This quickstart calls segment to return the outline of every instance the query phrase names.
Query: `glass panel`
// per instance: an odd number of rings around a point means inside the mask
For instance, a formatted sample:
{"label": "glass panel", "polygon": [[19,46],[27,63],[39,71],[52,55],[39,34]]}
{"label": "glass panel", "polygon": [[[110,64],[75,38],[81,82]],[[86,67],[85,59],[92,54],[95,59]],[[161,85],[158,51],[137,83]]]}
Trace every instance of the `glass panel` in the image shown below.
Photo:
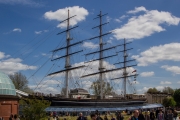
{"label": "glass panel", "polygon": [[6,95],[5,94],[5,89],[2,89],[2,94]]}

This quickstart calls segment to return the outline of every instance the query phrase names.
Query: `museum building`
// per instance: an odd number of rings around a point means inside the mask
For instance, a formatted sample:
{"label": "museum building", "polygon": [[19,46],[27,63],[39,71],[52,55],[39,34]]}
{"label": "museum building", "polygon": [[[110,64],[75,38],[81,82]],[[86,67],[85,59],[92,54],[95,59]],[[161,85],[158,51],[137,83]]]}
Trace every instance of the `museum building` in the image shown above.
{"label": "museum building", "polygon": [[10,115],[12,114],[15,115],[13,114],[18,114],[18,108],[19,104],[18,106],[19,97],[17,96],[15,87],[11,80],[8,76],[9,75],[3,74],[5,73],[0,72],[0,118],[3,117],[4,119],[5,120],[9,120]]}

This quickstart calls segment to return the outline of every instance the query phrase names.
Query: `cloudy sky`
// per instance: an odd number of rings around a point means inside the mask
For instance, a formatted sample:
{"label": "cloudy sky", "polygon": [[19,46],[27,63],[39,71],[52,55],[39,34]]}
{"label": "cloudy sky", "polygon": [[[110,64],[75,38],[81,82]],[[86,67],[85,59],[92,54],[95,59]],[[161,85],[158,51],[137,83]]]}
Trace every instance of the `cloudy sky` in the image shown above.
{"label": "cloudy sky", "polygon": [[[89,1],[79,0],[54,0],[53,2],[49,0],[0,0],[0,11],[1,21],[0,26],[0,71],[10,74],[17,72],[21,72],[26,75],[29,82],[29,87],[38,91],[48,93],[59,93],[60,89],[64,86],[64,73],[47,77],[49,73],[64,69],[64,59],[60,59],[59,61],[50,61],[53,59],[65,55],[64,49],[53,54],[51,51],[54,49],[66,46],[65,42],[66,34],[56,35],[61,31],[65,30],[67,22],[61,23],[60,22],[67,18],[67,11],[70,10],[70,16],[75,16],[70,21],[70,27],[80,26],[71,32],[72,44],[78,41],[84,40],[99,35],[99,29],[91,29],[99,24],[98,19],[92,20],[102,11],[103,14],[109,13],[103,17],[103,23],[109,22],[107,25],[103,26],[103,33],[110,31],[113,33],[104,37],[103,36],[104,48],[106,48],[123,43],[124,38],[132,43],[126,47],[134,49],[128,52],[129,59],[136,59],[136,62],[127,63],[131,65],[137,64],[137,67],[127,69],[130,75],[135,68],[139,75],[136,79],[136,83],[133,78],[129,78],[127,87],[129,93],[135,88],[137,93],[144,93],[149,87],[155,87],[160,90],[167,86],[174,88],[179,88],[180,84],[180,14],[179,10],[180,2],[179,0],[168,1],[160,0],[152,0],[148,2],[143,0],[139,0],[135,2],[131,2],[119,0],[113,0],[113,2],[109,0],[93,0]],[[98,50],[98,39],[84,41],[84,42],[78,46],[72,47],[71,52],[82,50],[84,51],[72,56],[71,62],[72,66],[85,65],[89,67],[73,71],[70,75],[70,88],[82,87],[88,90],[92,82],[98,79],[98,76],[94,76],[87,78],[78,78],[81,76],[98,71],[98,61],[90,62],[86,61],[97,59],[98,55],[96,54],[85,56],[84,54]],[[124,65],[114,65],[114,63],[123,61],[123,54],[117,52],[123,50],[122,45],[104,53],[105,57],[118,54],[117,56],[108,59],[103,63],[107,70],[121,67]],[[123,93],[122,79],[112,81],[111,78],[122,76],[122,71],[111,72],[106,74],[105,81],[109,81],[114,86],[114,90],[119,94]]]}

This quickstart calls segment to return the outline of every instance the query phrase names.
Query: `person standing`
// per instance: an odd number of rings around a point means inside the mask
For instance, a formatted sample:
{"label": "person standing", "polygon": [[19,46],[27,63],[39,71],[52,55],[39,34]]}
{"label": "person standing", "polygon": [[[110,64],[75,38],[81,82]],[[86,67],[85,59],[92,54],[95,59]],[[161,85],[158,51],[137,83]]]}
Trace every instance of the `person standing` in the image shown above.
{"label": "person standing", "polygon": [[85,120],[85,118],[82,113],[80,113],[78,118],[76,119],[79,120]]}
{"label": "person standing", "polygon": [[174,110],[173,114],[174,120],[176,120],[178,115],[178,114],[176,110]]}
{"label": "person standing", "polygon": [[116,120],[123,120],[124,118],[121,113],[122,112],[119,112],[116,118],[118,119]]}
{"label": "person standing", "polygon": [[132,120],[138,120],[139,112],[138,110],[134,110],[133,112],[133,116],[129,119]]}
{"label": "person standing", "polygon": [[149,116],[147,111],[145,111],[145,117],[144,115],[145,120],[150,120],[150,116]]}
{"label": "person standing", "polygon": [[140,109],[139,112],[138,120],[145,120],[144,116],[141,111]]}
{"label": "person standing", "polygon": [[11,114],[9,118],[9,120],[13,120],[13,114]]}
{"label": "person standing", "polygon": [[165,120],[164,115],[162,112],[162,110],[160,110],[157,116],[157,119],[160,120]]}
{"label": "person standing", "polygon": [[111,120],[116,120],[112,114],[111,116]]}
{"label": "person standing", "polygon": [[14,120],[20,120],[16,114],[14,116]]}
{"label": "person standing", "polygon": [[104,120],[108,120],[107,115],[105,115],[104,118]]}
{"label": "person standing", "polygon": [[91,116],[91,120],[96,120],[97,115],[92,113]]}
{"label": "person standing", "polygon": [[150,120],[154,120],[155,118],[154,110],[153,109],[150,113]]}
{"label": "person standing", "polygon": [[169,120],[173,120],[174,116],[172,112],[172,109],[170,109],[168,114],[167,115],[167,119]]}

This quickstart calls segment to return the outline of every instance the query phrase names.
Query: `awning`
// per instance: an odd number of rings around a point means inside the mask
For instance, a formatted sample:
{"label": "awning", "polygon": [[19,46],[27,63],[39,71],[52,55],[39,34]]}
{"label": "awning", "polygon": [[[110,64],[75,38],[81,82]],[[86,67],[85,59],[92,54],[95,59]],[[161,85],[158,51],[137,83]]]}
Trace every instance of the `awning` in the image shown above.
{"label": "awning", "polygon": [[128,106],[124,107],[126,106],[120,107],[65,107],[51,106],[45,109],[45,111],[58,111],[56,112],[61,111],[65,111],[72,112],[76,111],[80,112],[91,111],[97,111],[95,110],[102,111],[120,111],[128,109],[127,110],[143,109],[150,109],[159,107],[163,107],[163,105],[159,104],[143,104],[145,105],[132,106]]}

